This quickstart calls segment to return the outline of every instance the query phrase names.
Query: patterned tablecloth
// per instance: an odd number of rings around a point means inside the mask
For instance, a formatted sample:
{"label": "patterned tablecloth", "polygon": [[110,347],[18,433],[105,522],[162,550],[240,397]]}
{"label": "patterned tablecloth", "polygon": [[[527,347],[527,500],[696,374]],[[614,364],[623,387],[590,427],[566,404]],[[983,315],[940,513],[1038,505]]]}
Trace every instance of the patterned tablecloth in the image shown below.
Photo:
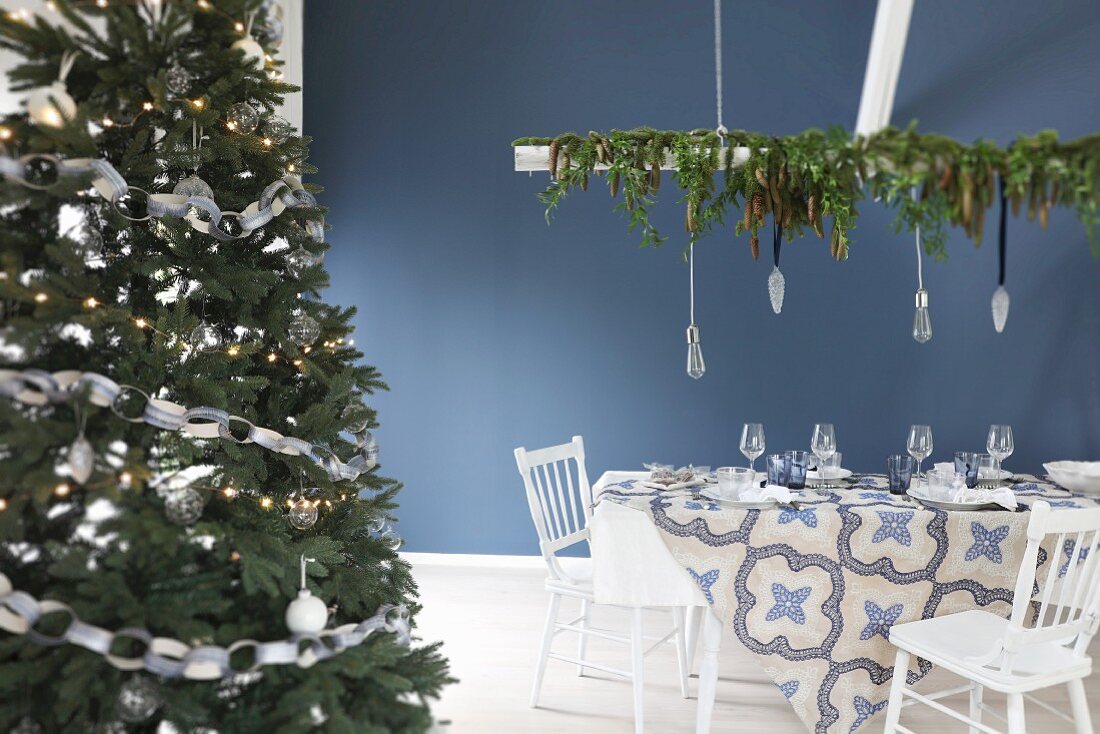
{"label": "patterned tablecloth", "polygon": [[[1025,547],[1029,503],[1045,498],[1054,508],[1093,507],[1100,503],[1031,476],[1015,476],[1010,482],[1021,506],[1018,511],[948,512],[924,509],[907,498],[889,495],[884,476],[856,475],[850,488],[822,491],[823,501],[800,503],[800,509],[744,510],[685,493],[669,494],[635,485],[640,474],[615,473],[614,480],[597,488],[599,502],[613,501],[648,514],[672,555],[698,585],[720,619],[758,659],[808,728],[816,732],[854,732],[886,708],[895,650],[888,641],[891,625],[977,608],[1008,616],[1019,563]],[[907,673],[909,683],[917,682],[932,666],[921,659]],[[1040,565],[1050,556],[1041,551]]]}

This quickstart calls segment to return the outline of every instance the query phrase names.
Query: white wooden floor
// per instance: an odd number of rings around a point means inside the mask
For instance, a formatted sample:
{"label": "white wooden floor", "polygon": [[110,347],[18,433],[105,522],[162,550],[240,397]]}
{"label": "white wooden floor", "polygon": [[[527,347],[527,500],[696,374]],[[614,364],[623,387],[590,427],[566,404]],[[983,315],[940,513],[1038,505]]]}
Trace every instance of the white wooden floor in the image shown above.
{"label": "white wooden floor", "polygon": [[[538,709],[528,708],[532,672],[545,614],[544,569],[530,568],[439,565],[414,559],[414,574],[420,586],[424,608],[418,618],[418,633],[424,640],[442,640],[454,674],[461,682],[448,688],[434,710],[447,734],[509,734],[513,732],[633,732],[630,682],[593,672],[579,678],[575,667],[555,660],[549,661]],[[728,635],[724,643],[712,732],[800,734],[807,731],[753,657]],[[695,699],[682,700],[676,678],[675,651],[669,646],[646,658],[646,731],[663,733],[693,732]],[[963,725],[924,707],[908,707],[901,722],[920,732],[935,734],[967,731]],[[1074,731],[1069,724],[1030,704],[1027,709],[1029,733],[1048,734]],[[589,641],[590,655],[615,667],[628,668],[629,659],[626,647],[594,638]],[[1100,676],[1097,672],[1087,683],[1093,720],[1100,727]],[[620,625],[625,632],[628,622],[616,609],[596,608],[595,625]],[[1068,712],[1064,687],[1046,692],[1042,698]],[[937,670],[921,687],[959,681]],[[575,655],[575,636],[561,634],[556,644]],[[650,620],[654,631],[668,622],[668,615],[654,614]],[[881,717],[863,731],[881,732]],[[986,701],[998,706],[1003,700],[987,692]],[[948,705],[966,710],[962,696]],[[1100,655],[1099,643],[1093,645],[1092,655]],[[567,606],[562,614],[574,611],[577,607]]]}

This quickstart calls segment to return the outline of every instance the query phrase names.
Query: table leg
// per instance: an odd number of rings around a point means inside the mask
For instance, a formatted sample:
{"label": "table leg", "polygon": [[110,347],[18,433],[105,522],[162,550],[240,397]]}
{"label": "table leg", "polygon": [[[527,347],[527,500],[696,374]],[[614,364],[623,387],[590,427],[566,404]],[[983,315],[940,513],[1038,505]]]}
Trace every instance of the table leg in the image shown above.
{"label": "table leg", "polygon": [[686,630],[685,635],[687,647],[687,657],[689,676],[694,670],[694,664],[702,622],[702,616],[705,611],[706,607],[698,606],[691,606],[687,608],[686,619]]}
{"label": "table leg", "polygon": [[709,734],[710,730],[718,675],[718,654],[720,650],[723,633],[723,625],[712,608],[707,607],[704,616],[702,634],[703,655],[700,667],[696,721],[696,734]]}

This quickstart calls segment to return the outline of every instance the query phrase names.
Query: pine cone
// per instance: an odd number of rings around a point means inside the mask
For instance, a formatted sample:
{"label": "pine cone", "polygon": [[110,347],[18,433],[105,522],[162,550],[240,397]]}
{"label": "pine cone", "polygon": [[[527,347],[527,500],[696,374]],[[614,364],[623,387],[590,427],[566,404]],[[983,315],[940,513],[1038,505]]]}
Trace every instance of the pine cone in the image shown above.
{"label": "pine cone", "polygon": [[751,205],[753,217],[757,223],[764,223],[766,214],[765,211],[765,204],[764,195],[761,190],[757,190],[753,193]]}
{"label": "pine cone", "polygon": [[1047,228],[1049,221],[1050,205],[1049,201],[1043,201],[1038,208],[1038,217],[1040,225],[1044,230]]}
{"label": "pine cone", "polygon": [[1022,196],[1015,192],[1011,197],[1011,206],[1013,217],[1019,217],[1022,206]]}
{"label": "pine cone", "polygon": [[619,176],[618,172],[609,174],[610,194],[612,198],[616,198],[618,193],[619,187]]}
{"label": "pine cone", "polygon": [[782,219],[782,223],[781,225],[783,229],[789,229],[791,225],[792,218],[793,212],[793,207],[788,206],[783,209]]}
{"label": "pine cone", "polygon": [[834,223],[830,235],[830,253],[832,257],[839,259],[838,257],[839,231]]}
{"label": "pine cone", "polygon": [[760,251],[760,242],[757,233],[753,232],[750,237],[750,243],[751,253],[754,260],[759,259]]}
{"label": "pine cone", "polygon": [[939,181],[939,188],[942,190],[947,190],[953,181],[954,177],[953,169],[950,165],[945,167]]}
{"label": "pine cone", "polygon": [[581,187],[583,191],[587,191],[589,181],[587,173],[584,173],[581,179]]}
{"label": "pine cone", "polygon": [[757,168],[755,171],[755,176],[757,180],[762,187],[766,189],[768,188],[768,182],[766,177],[761,169]]}
{"label": "pine cone", "polygon": [[808,197],[807,204],[807,220],[811,226],[815,225],[819,217],[817,201],[815,195],[811,193]]}
{"label": "pine cone", "polygon": [[751,200],[747,198],[743,204],[743,230],[747,231],[751,229],[752,221],[752,207]]}
{"label": "pine cone", "polygon": [[695,233],[697,229],[697,222],[695,216],[696,204],[689,200],[686,206],[685,226],[688,233]]}
{"label": "pine cone", "polygon": [[558,163],[558,159],[560,146],[560,142],[556,139],[551,141],[549,148],[549,165],[550,175],[552,179],[557,179]]}
{"label": "pine cone", "polygon": [[661,170],[659,164],[655,163],[651,166],[650,175],[650,188],[653,193],[657,193],[660,187],[661,179]]}

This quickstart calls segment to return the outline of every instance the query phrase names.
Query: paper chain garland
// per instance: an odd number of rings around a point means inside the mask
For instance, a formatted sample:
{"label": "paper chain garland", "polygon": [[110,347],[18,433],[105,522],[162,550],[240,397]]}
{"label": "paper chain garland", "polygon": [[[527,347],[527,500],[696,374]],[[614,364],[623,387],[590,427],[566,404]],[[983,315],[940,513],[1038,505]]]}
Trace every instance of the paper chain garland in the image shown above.
{"label": "paper chain garland", "polygon": [[[0,628],[12,633],[25,635],[36,644],[53,647],[70,643],[102,655],[115,668],[126,671],[144,670],[162,677],[195,680],[211,680],[255,672],[265,665],[296,665],[306,668],[360,644],[373,632],[381,630],[395,634],[397,645],[408,646],[411,640],[408,612],[404,606],[382,605],[372,617],[355,624],[348,624],[316,634],[296,634],[284,640],[263,643],[248,639],[238,640],[226,647],[212,645],[190,646],[176,639],[156,636],[144,628],[129,627],[113,632],[81,621],[68,605],[52,600],[37,600],[28,593],[14,590],[7,576],[0,572]],[[34,629],[35,624],[45,616],[59,613],[68,615],[70,621],[65,631],[57,636],[48,636]],[[146,646],[143,655],[125,657],[111,653],[112,646],[119,639],[135,641]],[[253,648],[253,662],[247,669],[234,669],[230,663],[230,656],[245,648]],[[303,641],[309,641],[308,647],[300,651]]]}
{"label": "paper chain garland", "polygon": [[[205,406],[189,409],[172,402],[153,398],[143,390],[129,385],[120,385],[104,375],[73,370],[50,373],[35,368],[22,371],[0,370],[0,395],[9,397],[28,405],[41,405],[66,402],[86,386],[92,404],[110,408],[115,415],[129,422],[142,422],[163,430],[182,431],[196,438],[207,439],[219,438],[241,444],[254,443],[277,453],[305,457],[326,471],[332,481],[353,480],[374,468],[378,458],[378,448],[367,430],[355,436],[358,454],[345,464],[330,449],[296,438],[284,436],[273,430],[256,426],[246,419],[217,408]],[[122,414],[117,401],[129,393],[138,393],[147,403],[139,417],[130,417]],[[234,423],[246,425],[249,431],[244,439],[237,439],[229,428]]]}
{"label": "paper chain garland", "polygon": [[[304,189],[299,178],[290,175],[275,181],[264,189],[259,200],[250,204],[243,212],[222,211],[214,200],[208,197],[157,193],[152,194],[139,187],[131,186],[108,161],[101,159],[63,159],[53,154],[35,153],[16,158],[0,154],[0,176],[32,189],[44,190],[50,187],[27,180],[30,165],[44,161],[54,166],[58,177],[93,174],[92,186],[125,218],[137,222],[169,216],[186,219],[194,229],[223,242],[245,237],[274,219],[288,209],[317,207],[316,197]],[[135,217],[118,208],[120,203],[132,191],[142,192],[148,198],[145,217]],[[305,219],[303,227],[308,237],[315,243],[324,243],[324,217]],[[235,235],[220,226],[225,219],[235,219],[241,231]],[[210,221],[203,221],[192,208],[203,210],[210,215]],[[320,262],[321,256],[315,256],[315,264]]]}

